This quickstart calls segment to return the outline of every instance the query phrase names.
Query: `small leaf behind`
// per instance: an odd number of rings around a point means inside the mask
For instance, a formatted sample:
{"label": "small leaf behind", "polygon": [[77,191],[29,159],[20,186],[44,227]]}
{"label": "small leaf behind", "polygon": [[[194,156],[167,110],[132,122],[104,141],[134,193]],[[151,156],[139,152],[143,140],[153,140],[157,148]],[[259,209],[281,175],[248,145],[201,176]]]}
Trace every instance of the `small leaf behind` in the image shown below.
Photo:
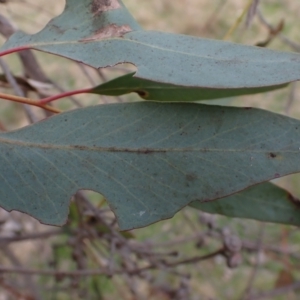
{"label": "small leaf behind", "polygon": [[130,73],[97,86],[90,91],[90,93],[112,96],[118,96],[134,92],[136,93],[142,98],[146,100],[152,100],[170,102],[201,101],[199,100],[210,100],[253,94],[267,92],[282,88],[287,86],[287,84],[281,85],[261,87],[259,88],[237,88],[233,89],[229,88],[225,89],[201,88],[197,87],[189,87],[169,84],[161,83],[139,78],[134,76],[135,73]]}
{"label": "small leaf behind", "polygon": [[195,202],[191,203],[190,206],[205,212],[239,218],[247,218],[267,222],[279,223],[300,226],[300,200],[294,197],[287,191],[271,183],[265,183],[247,189],[228,197],[205,203]]}

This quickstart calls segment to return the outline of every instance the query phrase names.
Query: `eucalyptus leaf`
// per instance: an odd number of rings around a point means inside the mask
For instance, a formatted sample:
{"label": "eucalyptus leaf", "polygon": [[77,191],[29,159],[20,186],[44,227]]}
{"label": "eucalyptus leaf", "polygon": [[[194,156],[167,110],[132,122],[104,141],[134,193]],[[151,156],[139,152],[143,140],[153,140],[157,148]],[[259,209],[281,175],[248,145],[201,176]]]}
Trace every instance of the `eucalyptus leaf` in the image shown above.
{"label": "eucalyptus leaf", "polygon": [[185,206],[195,201],[208,201],[222,198],[259,183],[300,171],[300,121],[280,115],[257,109],[230,108],[209,105],[141,102],[133,103],[104,105],[80,109],[60,114],[20,130],[0,134],[0,205],[7,210],[18,210],[29,214],[46,224],[61,225],[66,221],[69,202],[72,195],[81,189],[93,190],[103,194],[117,217],[121,229],[130,229],[145,226],[163,219],[169,218]]}
{"label": "eucalyptus leaf", "polygon": [[130,73],[99,85],[91,90],[90,93],[111,96],[118,96],[130,93],[137,93],[142,98],[146,100],[152,100],[170,102],[201,101],[199,100],[213,100],[221,98],[225,98],[253,94],[267,92],[286,87],[287,84],[272,86],[253,88],[239,88],[231,89],[233,88],[219,89],[181,86],[155,82],[139,78],[134,76],[135,73]]}
{"label": "eucalyptus leaf", "polygon": [[191,207],[208,213],[224,215],[230,217],[254,219],[259,221],[279,223],[300,226],[300,200],[296,198],[287,191],[271,183],[262,183],[264,184],[257,185],[235,194],[215,201],[203,203],[199,202],[194,202],[190,204]]}
{"label": "eucalyptus leaf", "polygon": [[97,0],[67,0],[65,8],[61,15],[51,20],[42,31],[33,35],[28,35],[22,32],[15,33],[0,50],[4,51],[16,47],[22,47],[39,50],[58,55],[98,68],[112,66],[122,63],[130,63],[136,66],[137,70],[136,77],[152,81],[182,86],[216,89],[245,89],[259,87],[277,86],[300,79],[300,55],[296,53],[275,51],[257,47],[241,45],[228,42],[154,31],[145,31],[135,22],[120,0],[101,1]]}

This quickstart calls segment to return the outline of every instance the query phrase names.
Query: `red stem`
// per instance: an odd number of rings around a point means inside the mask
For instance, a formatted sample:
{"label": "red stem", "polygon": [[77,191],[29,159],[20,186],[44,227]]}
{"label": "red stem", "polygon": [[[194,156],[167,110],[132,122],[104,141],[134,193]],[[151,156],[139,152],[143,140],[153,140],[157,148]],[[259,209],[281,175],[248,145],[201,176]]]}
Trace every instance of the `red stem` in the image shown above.
{"label": "red stem", "polygon": [[66,92],[53,96],[48,97],[43,99],[39,101],[39,104],[43,105],[48,103],[65,97],[72,96],[80,94],[87,93],[91,92],[93,88],[85,88],[87,89],[83,89],[72,91]]}
{"label": "red stem", "polygon": [[2,56],[10,54],[24,50],[27,50],[31,48],[27,46],[19,46],[21,47],[17,47],[13,48],[0,52],[0,57],[2,57]]}
{"label": "red stem", "polygon": [[[38,104],[43,105],[44,105],[50,102],[66,97],[80,94],[87,93],[91,92],[93,88],[85,88],[87,89],[83,89],[72,91],[66,92],[53,96],[48,97],[43,99],[38,102]],[[21,51],[30,49],[30,47],[26,46],[19,46],[21,47],[17,47],[13,48],[0,52],[0,57],[6,55]]]}
{"label": "red stem", "polygon": [[[45,98],[37,102],[37,104],[42,105],[44,105],[48,103],[65,97],[77,95],[82,94],[89,93],[91,92],[93,88],[87,88],[89,89],[84,89],[67,92]],[[30,49],[30,47],[26,46],[19,46],[21,47],[17,47],[13,48],[0,52],[0,57],[5,55],[10,54],[21,51]]]}

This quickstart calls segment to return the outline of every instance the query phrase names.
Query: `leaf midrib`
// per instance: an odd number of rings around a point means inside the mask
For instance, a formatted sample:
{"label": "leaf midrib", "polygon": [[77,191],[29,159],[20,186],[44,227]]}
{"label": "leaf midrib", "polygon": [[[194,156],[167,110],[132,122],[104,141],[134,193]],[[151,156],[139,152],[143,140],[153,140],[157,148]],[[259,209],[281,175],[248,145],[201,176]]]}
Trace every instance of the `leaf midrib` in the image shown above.
{"label": "leaf midrib", "polygon": [[[217,61],[232,62],[232,61],[239,62],[245,62],[248,60],[240,60],[236,58],[232,59],[223,59],[219,57],[216,59],[216,57],[201,55],[195,54],[179,51],[175,51],[170,48],[164,48],[156,46],[152,44],[143,43],[138,41],[124,38],[120,38],[114,37],[116,38],[110,38],[98,40],[88,41],[90,42],[79,42],[78,40],[74,41],[75,40],[69,41],[61,41],[53,42],[53,41],[46,43],[33,43],[26,45],[30,48],[34,48],[50,46],[62,45],[75,44],[81,44],[100,43],[104,41],[110,41],[115,40],[129,42],[145,46],[151,48],[167,52],[180,54],[193,57],[205,59],[212,61],[214,61],[219,60]],[[264,63],[270,63],[270,64],[274,63],[274,60],[267,61],[265,58]],[[282,62],[286,62],[286,60],[276,60],[276,63]],[[261,61],[256,60],[257,64]],[[247,47],[245,45],[241,45],[239,46],[243,46]],[[252,63],[255,60],[251,60]]]}
{"label": "leaf midrib", "polygon": [[32,148],[49,149],[67,151],[72,151],[76,150],[83,151],[99,152],[124,153],[149,154],[156,153],[160,153],[183,152],[181,153],[190,152],[201,152],[205,153],[210,152],[233,152],[256,153],[269,153],[271,152],[277,154],[284,153],[299,154],[299,150],[278,150],[274,151],[274,149],[255,150],[249,149],[243,149],[209,148],[205,147],[199,148],[192,148],[188,147],[182,148],[159,148],[143,147],[139,148],[119,147],[109,147],[92,146],[78,145],[74,144],[72,145],[56,144],[38,143],[15,140],[10,139],[0,138],[0,148],[2,144],[11,145],[23,147],[28,148]]}

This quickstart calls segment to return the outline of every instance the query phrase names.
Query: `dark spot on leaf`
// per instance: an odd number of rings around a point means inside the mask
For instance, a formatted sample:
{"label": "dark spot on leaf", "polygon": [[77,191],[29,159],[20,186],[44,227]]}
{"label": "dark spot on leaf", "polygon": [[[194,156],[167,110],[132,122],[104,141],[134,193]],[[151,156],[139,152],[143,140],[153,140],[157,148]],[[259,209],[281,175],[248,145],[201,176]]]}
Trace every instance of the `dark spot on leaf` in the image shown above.
{"label": "dark spot on leaf", "polygon": [[86,150],[86,147],[81,145],[73,145],[73,148],[79,150]]}
{"label": "dark spot on leaf", "polygon": [[251,110],[253,108],[251,107],[244,107],[245,110]]}
{"label": "dark spot on leaf", "polygon": [[279,173],[275,173],[274,176],[274,178],[279,178],[280,176],[280,174]]}
{"label": "dark spot on leaf", "polygon": [[276,158],[278,156],[276,154],[271,152],[270,154],[269,152],[269,157],[272,158]]}
{"label": "dark spot on leaf", "polygon": [[149,97],[149,93],[143,90],[135,90],[137,91],[133,91],[136,92],[141,98],[145,98],[145,99]]}
{"label": "dark spot on leaf", "polygon": [[147,149],[139,149],[138,152],[140,154],[151,154],[155,151],[150,149],[149,149],[145,148]]}
{"label": "dark spot on leaf", "polygon": [[186,180],[190,182],[192,182],[196,180],[197,179],[197,175],[193,173],[188,174],[186,176]]}
{"label": "dark spot on leaf", "polygon": [[288,193],[287,198],[288,200],[298,208],[300,208],[300,200],[292,195],[293,194]]}
{"label": "dark spot on leaf", "polygon": [[53,29],[56,33],[61,34],[62,34],[67,30],[62,29],[58,26],[54,24],[50,25],[50,30],[52,30]]}

